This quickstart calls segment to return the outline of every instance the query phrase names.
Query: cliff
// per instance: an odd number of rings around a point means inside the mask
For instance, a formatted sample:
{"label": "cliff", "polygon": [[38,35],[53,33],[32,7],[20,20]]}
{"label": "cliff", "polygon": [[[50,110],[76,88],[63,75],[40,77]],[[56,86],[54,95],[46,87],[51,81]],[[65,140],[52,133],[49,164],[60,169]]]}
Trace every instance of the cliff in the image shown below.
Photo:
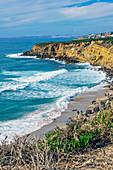
{"label": "cliff", "polygon": [[[108,40],[104,40],[88,41],[78,41],[62,42],[58,42],[52,43],[54,42],[49,43],[45,43],[35,44],[31,51],[24,52],[23,55],[28,55],[32,56],[36,55],[38,59],[39,58],[43,58],[41,59],[48,58],[55,58],[56,60],[65,61],[68,63],[72,63],[83,62],[81,63],[87,62],[91,63],[93,65],[99,65],[106,70],[112,70],[113,60],[113,40],[109,39]],[[112,72],[109,74],[112,74],[113,76]]]}

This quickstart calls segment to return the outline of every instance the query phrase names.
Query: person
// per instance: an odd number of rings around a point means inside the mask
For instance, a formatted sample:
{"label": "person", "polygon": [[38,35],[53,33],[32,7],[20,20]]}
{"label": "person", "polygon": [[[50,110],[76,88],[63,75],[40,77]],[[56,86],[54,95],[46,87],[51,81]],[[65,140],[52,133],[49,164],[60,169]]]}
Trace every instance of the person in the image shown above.
{"label": "person", "polygon": [[81,111],[81,115],[83,113],[82,109]]}
{"label": "person", "polygon": [[79,115],[79,111],[77,111],[78,116]]}

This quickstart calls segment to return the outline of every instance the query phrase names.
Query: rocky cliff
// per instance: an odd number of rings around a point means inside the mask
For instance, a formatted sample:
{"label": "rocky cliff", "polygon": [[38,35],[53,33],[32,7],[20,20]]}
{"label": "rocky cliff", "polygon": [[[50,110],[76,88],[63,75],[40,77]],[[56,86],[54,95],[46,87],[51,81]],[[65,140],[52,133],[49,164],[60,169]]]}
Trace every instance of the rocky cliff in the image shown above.
{"label": "rocky cliff", "polygon": [[112,73],[113,65],[113,41],[109,40],[96,40],[98,41],[94,41],[78,42],[75,41],[69,42],[45,43],[35,44],[31,51],[24,52],[23,55],[37,56],[37,58],[43,58],[41,59],[48,58],[55,58],[56,60],[65,61],[69,63],[85,62],[89,62],[93,65],[99,65],[103,68],[107,70],[111,70],[111,74],[113,75]]}

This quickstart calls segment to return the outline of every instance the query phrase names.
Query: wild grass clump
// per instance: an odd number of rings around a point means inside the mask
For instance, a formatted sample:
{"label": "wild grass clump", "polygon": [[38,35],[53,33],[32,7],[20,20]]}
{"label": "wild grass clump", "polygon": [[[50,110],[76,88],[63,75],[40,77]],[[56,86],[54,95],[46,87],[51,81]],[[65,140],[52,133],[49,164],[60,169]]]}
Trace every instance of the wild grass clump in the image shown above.
{"label": "wild grass clump", "polygon": [[41,145],[40,148],[44,149],[45,144],[47,144],[50,146],[50,150],[56,151],[54,150],[59,149],[61,153],[62,152],[66,152],[64,153],[71,152],[77,152],[77,151],[88,147],[88,146],[92,147],[95,145],[96,141],[97,140],[102,138],[101,134],[105,133],[103,132],[109,133],[112,129],[113,131],[113,114],[111,113],[99,113],[94,119],[94,120],[87,120],[86,119],[84,124],[83,121],[85,120],[78,121],[79,120],[74,120],[72,119],[67,125],[67,126],[66,130],[58,129],[53,132],[49,132],[46,136],[45,140],[41,141]]}
{"label": "wild grass clump", "polygon": [[99,129],[98,129],[88,132],[84,130],[80,130],[78,133],[79,136],[77,141],[74,137],[74,136],[70,138],[66,132],[63,132],[59,130],[57,130],[52,133],[51,132],[47,135],[45,140],[43,140],[39,146],[42,150],[46,147],[45,143],[46,144],[50,146],[50,150],[52,151],[56,151],[58,148],[60,151],[61,152],[66,152],[64,153],[71,152],[75,152],[79,150],[80,149],[82,149],[89,145],[91,144],[89,143],[93,143],[93,139],[102,131]]}

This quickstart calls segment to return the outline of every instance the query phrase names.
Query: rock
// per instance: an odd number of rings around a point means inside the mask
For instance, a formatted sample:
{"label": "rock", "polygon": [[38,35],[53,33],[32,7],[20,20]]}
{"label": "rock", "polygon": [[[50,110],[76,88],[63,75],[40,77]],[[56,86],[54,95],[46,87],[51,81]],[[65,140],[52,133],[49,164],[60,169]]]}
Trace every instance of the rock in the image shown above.
{"label": "rock", "polygon": [[111,83],[111,86],[113,86],[113,80]]}
{"label": "rock", "polygon": [[[111,77],[112,79],[113,75],[113,53],[113,45],[109,42],[106,46],[106,41],[102,40],[102,42],[98,43],[98,39],[97,41],[85,42],[63,42],[52,42],[35,44],[32,49],[32,50],[25,52],[23,52],[23,55],[28,56],[32,56],[36,55],[38,59],[39,58],[47,58],[51,56],[52,58],[56,58],[61,61],[65,61],[68,63],[75,63],[80,62],[84,63],[85,62],[89,62],[93,65],[99,65],[103,67],[98,70],[102,70],[106,72],[107,72],[107,76]],[[110,88],[110,85],[108,85],[107,88]],[[113,88],[112,89],[113,91]]]}
{"label": "rock", "polygon": [[87,121],[86,117],[83,122],[85,123]]}
{"label": "rock", "polygon": [[92,104],[96,104],[96,100],[94,100],[93,99]]}
{"label": "rock", "polygon": [[103,111],[105,108],[105,101],[100,101],[99,104],[99,110]]}
{"label": "rock", "polygon": [[108,100],[111,101],[113,100],[113,97],[110,96]]}
{"label": "rock", "polygon": [[92,110],[86,110],[86,115],[91,114],[92,114]]}
{"label": "rock", "polygon": [[105,107],[106,102],[107,100],[103,101],[100,101],[100,103],[98,103],[102,106],[100,107]]}
{"label": "rock", "polygon": [[110,88],[110,85],[106,85],[105,88]]}
{"label": "rock", "polygon": [[90,114],[86,114],[87,117],[90,117]]}
{"label": "rock", "polygon": [[111,87],[110,90],[113,90],[113,87]]}
{"label": "rock", "polygon": [[99,113],[99,106],[96,106],[93,111],[97,113],[98,111]]}
{"label": "rock", "polygon": [[77,111],[77,109],[73,109],[72,111]]}
{"label": "rock", "polygon": [[111,103],[108,99],[106,103],[106,108],[111,108]]}

